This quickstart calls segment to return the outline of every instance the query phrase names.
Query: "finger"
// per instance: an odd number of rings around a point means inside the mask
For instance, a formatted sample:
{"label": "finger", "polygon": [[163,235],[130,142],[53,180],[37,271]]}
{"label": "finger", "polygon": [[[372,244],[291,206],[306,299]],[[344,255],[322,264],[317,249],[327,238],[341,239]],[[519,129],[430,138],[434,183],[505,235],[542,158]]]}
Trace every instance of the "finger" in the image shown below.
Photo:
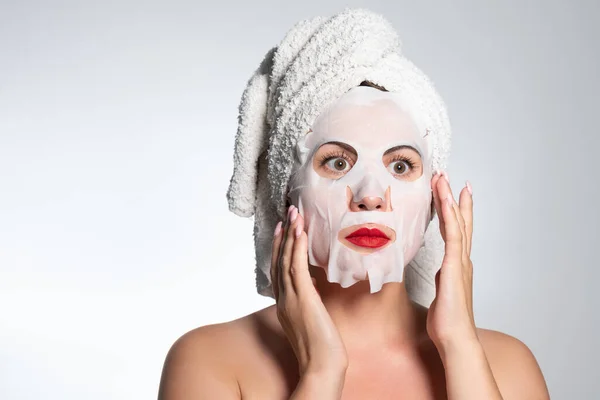
{"label": "finger", "polygon": [[[465,221],[461,211],[460,205],[453,200],[453,205],[458,221],[461,232],[462,238],[462,257],[464,262],[468,261],[467,249],[466,244],[466,232]],[[459,202],[461,197],[463,197],[466,190],[466,188],[463,188],[460,193]]]}
{"label": "finger", "polygon": [[[460,242],[461,246],[460,251],[460,269],[463,277],[470,277],[470,272],[466,268],[470,261],[467,253],[466,242],[466,233],[465,222],[461,212],[459,204],[457,204],[452,195],[452,190],[447,179],[439,188],[441,198],[451,198],[451,203],[460,233]],[[459,195],[463,197],[466,189],[463,189]]]}
{"label": "finger", "polygon": [[[465,223],[461,213],[459,205],[453,200],[453,206],[461,232],[461,243],[462,247],[461,256],[460,269],[463,282],[463,287],[468,305],[469,314],[472,318],[472,272],[470,260],[467,254],[466,243]],[[464,189],[461,193],[462,197],[464,194]]]}
{"label": "finger", "polygon": [[471,189],[470,184],[467,180],[466,184],[466,188],[464,190],[464,195],[461,191],[460,202],[459,200],[461,213],[464,219],[465,225],[465,230],[466,248],[467,254],[470,258],[471,251],[471,247],[473,230],[473,201],[472,196],[470,191]]}
{"label": "finger", "polygon": [[437,187],[439,180],[443,178],[441,171],[437,171],[433,178],[431,182],[433,199],[435,209],[438,216],[438,218],[441,222],[442,216],[441,204],[440,201]]}
{"label": "finger", "polygon": [[315,292],[314,288],[308,268],[307,236],[304,230],[304,219],[299,214],[295,231],[295,240],[293,248],[292,263],[291,261],[290,273],[295,290],[301,296],[307,293]]}
{"label": "finger", "polygon": [[[452,196],[452,190],[449,181],[447,173],[445,171],[441,171],[441,178],[437,181],[436,185],[437,193],[437,197],[440,204],[440,212],[442,215],[442,220],[444,217],[443,209],[445,205],[444,204],[447,200],[448,195]],[[444,223],[447,221],[443,221]]]}
{"label": "finger", "polygon": [[441,170],[437,170],[433,175],[431,179],[431,189],[434,190],[438,180],[443,177],[442,176]]}
{"label": "finger", "polygon": [[465,284],[466,295],[469,306],[469,312],[473,320],[474,317],[472,307],[472,290],[473,274],[472,263],[470,258],[470,254],[472,230],[472,198],[467,187],[466,187],[461,190],[458,208],[458,213],[463,219],[463,277]]}
{"label": "finger", "polygon": [[274,233],[272,248],[271,265],[270,273],[271,277],[271,281],[273,293],[276,301],[278,300],[278,272],[277,263],[279,252],[280,245],[282,240],[282,221],[279,221],[276,226]]}
{"label": "finger", "polygon": [[289,217],[289,221],[287,229],[285,233],[285,240],[280,258],[281,262],[281,267],[279,272],[281,276],[280,280],[283,286],[283,290],[287,292],[293,289],[290,273],[290,269],[291,263],[293,246],[295,241],[295,230],[298,220],[298,211],[296,207],[292,206],[293,207]]}
{"label": "finger", "polygon": [[454,201],[450,190],[445,190],[447,192],[443,198],[443,214],[445,222],[445,254],[444,261],[447,261],[452,266],[453,273],[460,273],[462,277],[462,235],[457,214],[454,205]]}
{"label": "finger", "polygon": [[436,212],[438,216],[439,223],[439,227],[441,235],[444,240],[446,239],[445,234],[445,225],[443,209],[443,198],[442,190],[444,187],[444,182],[447,182],[447,179],[445,178],[445,174],[440,173],[439,177],[435,182],[435,186],[433,192],[434,200],[434,204],[436,208]]}

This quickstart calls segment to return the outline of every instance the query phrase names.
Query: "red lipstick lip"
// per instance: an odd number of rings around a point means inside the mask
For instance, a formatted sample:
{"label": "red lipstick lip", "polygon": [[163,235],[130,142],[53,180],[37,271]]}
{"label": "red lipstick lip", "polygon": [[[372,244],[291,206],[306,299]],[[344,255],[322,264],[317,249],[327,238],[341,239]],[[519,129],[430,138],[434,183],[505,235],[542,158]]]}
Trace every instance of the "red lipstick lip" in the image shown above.
{"label": "red lipstick lip", "polygon": [[389,240],[390,238],[384,233],[380,230],[376,228],[371,228],[371,229],[364,227],[362,227],[351,233],[347,236],[346,235],[346,239],[348,239],[356,237],[373,237],[384,238]]}
{"label": "red lipstick lip", "polygon": [[363,227],[359,229],[346,236],[346,240],[347,240],[355,245],[362,247],[371,248],[378,248],[383,246],[387,244],[390,240],[388,236],[380,230],[376,228],[370,228]]}

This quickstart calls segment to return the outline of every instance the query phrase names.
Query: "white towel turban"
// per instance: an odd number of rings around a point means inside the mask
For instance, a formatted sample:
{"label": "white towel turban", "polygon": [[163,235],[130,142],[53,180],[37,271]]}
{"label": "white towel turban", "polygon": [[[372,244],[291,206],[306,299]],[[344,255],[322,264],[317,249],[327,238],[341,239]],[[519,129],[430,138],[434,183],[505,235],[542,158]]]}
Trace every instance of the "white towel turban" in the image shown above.
{"label": "white towel turban", "polygon": [[[321,111],[349,90],[364,81],[369,81],[383,87],[390,92],[402,92],[413,104],[433,138],[432,170],[445,169],[450,149],[451,128],[445,105],[430,79],[402,54],[401,43],[390,22],[380,15],[365,9],[347,8],[330,18],[320,17],[299,21],[289,30],[279,45],[269,50],[258,68],[250,78],[243,93],[239,107],[238,125],[234,154],[234,169],[227,195],[230,211],[240,216],[249,217],[254,215],[254,236],[256,256],[256,286],[259,294],[273,297],[270,275],[272,241],[275,224],[285,216],[287,187],[293,163],[292,151],[300,135],[306,134]],[[434,276],[441,264],[444,252],[444,244],[439,232],[439,223],[435,217],[426,229],[424,245],[405,270],[405,284],[411,299],[428,307],[435,295]]]}

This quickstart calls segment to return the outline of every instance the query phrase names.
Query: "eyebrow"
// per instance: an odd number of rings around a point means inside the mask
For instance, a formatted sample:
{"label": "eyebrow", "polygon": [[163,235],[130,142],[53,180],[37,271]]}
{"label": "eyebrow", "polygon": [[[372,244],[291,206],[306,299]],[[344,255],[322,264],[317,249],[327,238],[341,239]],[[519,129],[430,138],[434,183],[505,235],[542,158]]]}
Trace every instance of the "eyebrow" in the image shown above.
{"label": "eyebrow", "polygon": [[341,147],[349,152],[353,153],[355,155],[357,154],[355,149],[351,146],[345,143],[336,141],[333,141],[325,143],[328,144],[333,144],[337,145]]}
{"label": "eyebrow", "polygon": [[398,150],[405,149],[410,149],[414,151],[421,157],[422,157],[421,153],[415,147],[408,145],[400,145],[391,148],[386,151],[385,150],[384,156],[390,153],[394,152]]}
{"label": "eyebrow", "polygon": [[[409,149],[414,151],[422,158],[421,152],[419,150],[412,146],[408,145],[399,145],[391,148],[386,151],[383,155],[384,156],[395,151],[405,149]],[[351,146],[343,142],[335,141],[331,141],[326,143],[327,144],[332,144],[337,145],[341,147],[349,152],[353,153],[355,155],[357,154],[354,148]]]}

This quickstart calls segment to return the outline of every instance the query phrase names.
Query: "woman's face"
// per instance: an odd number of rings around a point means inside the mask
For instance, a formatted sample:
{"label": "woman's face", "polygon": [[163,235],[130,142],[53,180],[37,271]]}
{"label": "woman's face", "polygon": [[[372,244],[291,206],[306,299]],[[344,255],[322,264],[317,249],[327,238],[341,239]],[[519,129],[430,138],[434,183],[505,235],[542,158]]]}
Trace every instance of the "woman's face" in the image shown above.
{"label": "woman's face", "polygon": [[325,268],[330,282],[339,282],[344,288],[360,280],[370,279],[371,292],[379,291],[383,283],[402,280],[404,267],[416,254],[423,242],[423,237],[431,215],[430,163],[431,151],[429,143],[418,128],[398,93],[385,92],[369,87],[356,87],[346,93],[317,118],[308,134],[299,140],[296,147],[296,160],[289,188],[289,197],[305,218],[309,249],[309,263]]}

